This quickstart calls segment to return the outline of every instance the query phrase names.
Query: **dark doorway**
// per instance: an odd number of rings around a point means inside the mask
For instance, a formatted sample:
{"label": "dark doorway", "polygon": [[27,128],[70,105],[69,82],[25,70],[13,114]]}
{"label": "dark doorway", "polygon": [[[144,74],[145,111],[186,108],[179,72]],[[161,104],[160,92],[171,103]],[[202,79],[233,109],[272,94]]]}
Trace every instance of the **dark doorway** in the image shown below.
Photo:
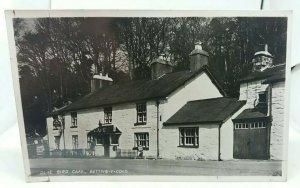
{"label": "dark doorway", "polygon": [[234,132],[234,151],[233,155],[235,159],[269,159],[269,136],[268,138],[269,132],[269,127],[266,122],[253,122],[249,123],[235,123]]}
{"label": "dark doorway", "polygon": [[103,143],[104,147],[104,157],[109,157],[110,155],[110,137],[111,136],[108,135],[104,136],[104,145]]}

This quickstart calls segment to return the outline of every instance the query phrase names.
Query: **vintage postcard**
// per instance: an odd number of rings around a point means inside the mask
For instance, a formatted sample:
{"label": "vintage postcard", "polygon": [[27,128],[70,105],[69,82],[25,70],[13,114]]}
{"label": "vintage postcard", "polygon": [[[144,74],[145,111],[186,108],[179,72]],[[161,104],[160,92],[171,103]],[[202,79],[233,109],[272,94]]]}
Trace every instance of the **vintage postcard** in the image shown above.
{"label": "vintage postcard", "polygon": [[290,51],[290,12],[254,11],[119,11],[98,10],[64,11],[6,11],[11,59],[26,177],[28,181],[52,181],[83,180],[104,181],[281,181],[286,180],[288,128],[288,102]]}

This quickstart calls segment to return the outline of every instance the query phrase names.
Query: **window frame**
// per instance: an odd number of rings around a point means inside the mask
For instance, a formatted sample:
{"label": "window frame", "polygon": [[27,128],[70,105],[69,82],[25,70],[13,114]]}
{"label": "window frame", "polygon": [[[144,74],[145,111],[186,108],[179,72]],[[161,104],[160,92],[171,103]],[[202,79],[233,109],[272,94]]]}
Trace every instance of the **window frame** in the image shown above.
{"label": "window frame", "polygon": [[[58,115],[54,115],[53,117],[52,115],[52,120],[53,118],[52,122],[53,130],[57,130],[62,126],[60,121],[59,120],[59,119]],[[61,124],[58,126],[55,125],[55,122],[59,122]]]}
{"label": "window frame", "polygon": [[[149,140],[150,142],[149,136],[149,132],[138,132],[134,133],[134,149],[136,149],[141,145],[138,143],[144,143],[146,144],[141,146],[143,146],[143,150],[149,150],[149,143],[150,145]],[[141,138],[141,136],[143,137],[145,138]]]}
{"label": "window frame", "polygon": [[72,135],[72,148],[75,149],[79,149],[79,139],[78,135]]}
{"label": "window frame", "polygon": [[[268,102],[268,92],[266,91],[262,92],[259,92],[258,95],[258,104],[267,104]],[[265,101],[261,101],[261,97],[259,96],[264,95],[265,95]]]}
{"label": "window frame", "polygon": [[147,103],[145,102],[140,102],[142,103],[137,103],[136,106],[136,121],[135,125],[145,125],[147,122]]}
{"label": "window frame", "polygon": [[267,126],[268,123],[263,121],[255,121],[253,122],[243,122],[245,123],[240,122],[238,123],[234,123],[234,129],[236,130],[240,130],[255,129],[267,128],[268,124]]}
{"label": "window frame", "polygon": [[104,107],[103,112],[104,110],[104,124],[112,124],[112,107]]}
{"label": "window frame", "polygon": [[[198,148],[199,146],[199,127],[179,127],[179,147],[187,147]],[[188,137],[187,134],[187,133],[189,133]]]}
{"label": "window frame", "polygon": [[77,128],[78,126],[77,119],[78,121],[78,116],[77,112],[72,112],[70,113],[71,115],[71,128]]}

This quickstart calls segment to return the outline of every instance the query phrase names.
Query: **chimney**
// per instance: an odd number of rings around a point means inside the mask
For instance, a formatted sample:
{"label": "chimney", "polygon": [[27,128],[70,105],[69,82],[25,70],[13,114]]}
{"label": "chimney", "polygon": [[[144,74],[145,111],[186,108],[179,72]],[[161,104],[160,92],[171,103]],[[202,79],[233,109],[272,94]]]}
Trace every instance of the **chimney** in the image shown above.
{"label": "chimney", "polygon": [[269,45],[265,44],[264,51],[259,51],[254,54],[254,58],[252,59],[253,67],[253,71],[256,72],[261,72],[270,67],[273,65],[273,57],[268,51],[268,46]]}
{"label": "chimney", "polygon": [[167,61],[165,57],[165,54],[161,54],[158,58],[152,61],[150,66],[151,68],[151,79],[154,80],[158,79],[164,75],[168,73],[172,72],[173,67]]}
{"label": "chimney", "polygon": [[208,59],[209,55],[208,52],[204,51],[202,48],[202,44],[200,41],[195,43],[195,49],[189,54],[190,58],[190,71],[195,71],[199,70],[202,66],[207,65],[208,65]]}
{"label": "chimney", "polygon": [[99,75],[97,74],[94,75],[91,81],[91,92],[93,92],[97,90],[105,87],[112,84],[113,80],[112,78],[108,77],[108,74],[102,75],[102,73],[99,73]]}

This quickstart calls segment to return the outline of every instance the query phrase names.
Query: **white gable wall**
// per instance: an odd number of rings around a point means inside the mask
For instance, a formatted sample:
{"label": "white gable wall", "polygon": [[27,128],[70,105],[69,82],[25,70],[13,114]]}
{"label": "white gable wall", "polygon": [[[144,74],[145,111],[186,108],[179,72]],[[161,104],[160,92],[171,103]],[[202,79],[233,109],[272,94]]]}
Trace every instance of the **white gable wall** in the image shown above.
{"label": "white gable wall", "polygon": [[189,101],[198,100],[204,99],[221,97],[223,96],[218,89],[211,80],[208,75],[204,72],[202,72],[197,76],[184,85],[179,88],[171,94],[168,96],[167,103],[165,103],[163,109],[164,111],[162,119],[165,121],[167,120],[173,115],[184,105]]}

